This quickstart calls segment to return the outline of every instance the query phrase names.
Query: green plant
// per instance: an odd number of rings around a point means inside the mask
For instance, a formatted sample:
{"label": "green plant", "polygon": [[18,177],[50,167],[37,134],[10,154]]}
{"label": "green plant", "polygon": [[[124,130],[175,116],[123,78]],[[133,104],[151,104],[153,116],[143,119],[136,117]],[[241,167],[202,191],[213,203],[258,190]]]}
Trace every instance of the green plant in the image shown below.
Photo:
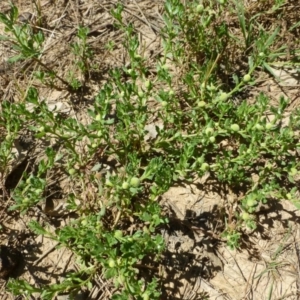
{"label": "green plant", "polygon": [[[51,142],[56,152],[50,147],[45,149],[46,156],[31,174],[25,173],[12,194],[15,204],[10,208],[25,213],[30,207],[44,200],[48,174],[59,170],[68,177],[74,192],[67,194],[69,209],[77,209],[79,217],[53,233],[36,222],[31,222],[30,227],[35,233],[45,235],[57,241],[61,247],[68,247],[79,260],[80,271],[69,274],[62,283],[36,288],[23,281],[11,280],[8,286],[14,294],[30,295],[38,291],[43,299],[50,299],[64,291],[75,292],[84,286],[90,289],[95,275],[99,273],[112,280],[116,289],[112,299],[160,299],[159,278],[145,279],[139,275],[139,265],[150,256],[154,264],[158,263],[165,244],[157,229],[167,223],[156,200],[174,184],[183,181],[190,183],[209,174],[215,184],[239,193],[239,199],[223,208],[221,236],[226,239],[230,249],[239,247],[244,227],[256,228],[260,205],[287,198],[299,208],[295,179],[300,171],[300,162],[294,150],[300,147],[297,130],[300,120],[300,113],[298,109],[289,114],[289,124],[283,127],[289,101],[282,96],[275,106],[264,93],[257,94],[251,106],[247,98],[252,96],[247,92],[256,84],[258,72],[272,63],[285,52],[285,47],[276,47],[280,28],[265,28],[258,21],[259,14],[248,19],[243,4],[237,1],[194,1],[184,4],[179,0],[167,0],[165,4],[162,56],[157,57],[155,68],[150,69],[149,62],[138,53],[139,39],[134,26],[123,21],[123,6],[119,4],[110,12],[117,23],[113,25],[124,33],[123,45],[128,61],[127,65],[110,69],[109,78],[101,87],[88,109],[88,122],[84,123],[77,119],[49,109],[45,100],[39,100],[38,88],[28,87],[24,103],[3,102],[0,123],[7,135],[0,149],[1,169],[5,170],[12,157],[13,142],[21,128],[27,127],[32,131],[36,139]],[[43,40],[40,34],[31,33],[28,25],[20,28],[14,25],[18,11],[13,7],[9,16],[0,15],[9,32],[13,33],[13,38],[8,38],[20,54],[15,59],[32,58],[41,64],[40,58]],[[78,27],[78,41],[70,46],[76,58],[75,65],[85,75],[89,73],[94,54],[87,41],[89,32],[86,27]],[[222,17],[225,11],[237,17],[238,36],[233,36],[227,22]],[[52,77],[40,70],[36,75],[46,85],[58,76],[54,72]],[[82,85],[72,70],[68,83],[74,91]],[[110,169],[104,169],[104,159],[118,162]],[[239,60],[231,54],[234,50],[243,62],[239,71],[234,70]],[[112,52],[114,42],[108,42],[106,46]],[[153,116],[159,121],[159,126],[151,123]],[[74,199],[80,199],[81,205],[77,207]],[[152,125],[151,137],[148,125]],[[280,2],[273,10],[280,8]],[[153,73],[155,78],[148,78]]]}
{"label": "green plant", "polygon": [[20,25],[17,24],[17,20],[19,15],[18,8],[12,4],[9,14],[0,13],[0,22],[5,25],[5,31],[10,34],[4,35],[0,35],[0,40],[6,41],[11,45],[12,49],[17,52],[17,55],[9,58],[8,61],[10,63],[14,63],[21,60],[31,60],[35,62],[44,70],[46,70],[46,74],[44,71],[37,71],[35,74],[38,79],[44,83],[50,81],[50,86],[54,86],[58,89],[61,89],[55,85],[53,79],[56,78],[66,87],[70,89],[71,87],[67,81],[60,76],[52,69],[48,65],[42,61],[43,51],[44,35],[42,31],[38,30],[37,32],[27,23]]}
{"label": "green plant", "polygon": [[[81,26],[79,26],[77,34],[78,40],[78,42],[73,43],[71,46],[72,51],[76,58],[75,60],[75,64],[85,77],[89,74],[90,68],[90,61],[91,61],[93,57],[93,53],[91,48],[88,44],[87,42],[87,38],[89,33],[89,29],[85,27]],[[81,84],[75,79],[73,74],[71,72],[70,75],[70,82],[74,89],[78,89],[79,88]]]}

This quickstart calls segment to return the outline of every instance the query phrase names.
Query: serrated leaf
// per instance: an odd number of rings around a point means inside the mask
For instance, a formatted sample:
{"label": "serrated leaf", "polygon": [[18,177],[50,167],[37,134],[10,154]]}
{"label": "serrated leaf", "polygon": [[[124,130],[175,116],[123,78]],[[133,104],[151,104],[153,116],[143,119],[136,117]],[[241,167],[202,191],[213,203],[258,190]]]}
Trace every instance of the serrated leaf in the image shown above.
{"label": "serrated leaf", "polygon": [[43,235],[47,234],[47,232],[39,223],[35,221],[31,221],[30,223],[29,221],[28,227],[37,234],[39,234]]}

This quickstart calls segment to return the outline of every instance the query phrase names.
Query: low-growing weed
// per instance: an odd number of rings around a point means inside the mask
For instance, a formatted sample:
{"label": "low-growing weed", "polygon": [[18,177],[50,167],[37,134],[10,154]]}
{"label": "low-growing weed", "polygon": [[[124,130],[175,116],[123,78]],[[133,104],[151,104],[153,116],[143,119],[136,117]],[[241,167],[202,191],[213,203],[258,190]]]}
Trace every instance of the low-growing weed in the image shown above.
{"label": "low-growing weed", "polygon": [[[7,135],[0,147],[1,171],[5,171],[11,158],[14,140],[21,129],[27,127],[36,138],[55,146],[45,148],[45,155],[31,174],[24,174],[12,194],[15,204],[10,207],[23,213],[46,199],[47,174],[58,170],[67,175],[74,190],[68,196],[70,209],[77,209],[79,217],[53,233],[34,221],[30,223],[31,230],[56,240],[61,247],[68,247],[76,256],[81,270],[70,274],[59,284],[35,287],[22,280],[10,280],[8,287],[14,294],[28,297],[34,293],[40,293],[42,299],[50,299],[64,291],[73,292],[83,287],[92,288],[95,274],[102,274],[107,280],[111,278],[116,289],[112,299],[160,299],[160,278],[141,278],[138,267],[144,259],[150,257],[154,265],[158,265],[161,254],[164,250],[164,241],[157,229],[168,222],[158,203],[158,198],[174,184],[183,181],[191,183],[209,173],[211,178],[242,196],[235,201],[233,215],[223,214],[223,232],[218,233],[227,240],[229,248],[238,248],[244,226],[255,229],[260,205],[283,199],[291,200],[299,209],[295,179],[300,169],[298,156],[300,115],[298,109],[287,114],[289,100],[281,96],[276,105],[262,92],[253,97],[249,91],[257,84],[259,72],[285,53],[285,47],[276,47],[280,27],[265,28],[258,20],[264,13],[248,17],[241,1],[192,1],[184,4],[178,0],[166,0],[163,18],[165,26],[161,33],[163,50],[156,60],[155,71],[150,70],[149,62],[138,53],[139,41],[134,25],[123,22],[123,7],[120,3],[110,12],[117,22],[114,26],[124,33],[123,45],[128,59],[128,64],[110,70],[109,79],[100,88],[88,110],[89,122],[83,123],[71,116],[67,117],[48,108],[46,101],[40,99],[38,89],[32,86],[28,87],[24,103],[2,102],[0,125]],[[44,37],[41,31],[33,32],[29,25],[15,25],[18,15],[18,9],[13,5],[8,15],[0,14],[0,21],[6,25],[7,36],[2,36],[18,54],[9,60],[32,59],[42,68],[36,74],[39,80],[47,86],[58,88],[52,80],[57,79],[67,87],[76,90],[84,84],[74,74],[79,69],[87,82],[93,63],[94,50],[88,43],[89,28],[78,27],[78,41],[69,46],[75,57],[75,69],[70,68],[68,82],[44,65],[42,60]],[[104,161],[116,161],[110,169],[105,169]],[[113,44],[110,40],[105,47],[112,52]],[[76,206],[74,199],[80,199],[82,205]],[[149,124],[154,127],[149,138]],[[278,2],[271,10],[280,9]],[[91,185],[94,192],[86,192]],[[283,122],[288,114],[289,123]],[[228,12],[228,20],[222,17]]]}

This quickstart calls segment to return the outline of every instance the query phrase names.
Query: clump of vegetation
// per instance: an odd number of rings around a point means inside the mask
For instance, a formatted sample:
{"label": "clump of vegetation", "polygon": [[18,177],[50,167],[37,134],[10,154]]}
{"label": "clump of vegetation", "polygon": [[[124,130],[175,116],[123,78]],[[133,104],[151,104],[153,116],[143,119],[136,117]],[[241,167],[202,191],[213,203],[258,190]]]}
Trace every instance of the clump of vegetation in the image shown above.
{"label": "clump of vegetation", "polygon": [[[67,175],[75,189],[67,195],[68,209],[78,211],[78,218],[53,233],[35,221],[30,223],[31,230],[57,241],[61,247],[67,247],[76,255],[81,269],[71,274],[60,284],[35,287],[22,280],[9,280],[8,287],[15,295],[40,293],[42,299],[51,299],[60,292],[73,292],[83,287],[92,288],[95,274],[102,273],[106,279],[112,279],[117,290],[111,299],[160,299],[159,276],[145,279],[139,275],[139,265],[144,258],[151,258],[157,265],[164,248],[164,241],[157,229],[169,222],[162,213],[158,201],[159,197],[178,181],[192,182],[208,173],[216,182],[240,195],[231,205],[234,210],[224,210],[223,216],[224,230],[218,234],[226,239],[229,247],[238,248],[244,226],[256,229],[260,205],[287,198],[299,208],[296,179],[300,169],[298,154],[300,113],[298,109],[288,114],[289,123],[284,122],[289,100],[283,97],[274,105],[263,92],[254,97],[249,92],[257,83],[258,70],[271,70],[271,65],[286,54],[287,49],[280,44],[280,27],[272,26],[264,28],[261,18],[263,13],[249,17],[241,1],[191,1],[185,4],[178,0],[166,0],[163,17],[165,26],[161,33],[164,51],[156,60],[156,70],[150,79],[148,60],[138,53],[139,41],[135,27],[122,21],[122,3],[110,12],[115,19],[115,26],[124,32],[125,37],[123,45],[131,63],[110,70],[109,79],[99,90],[88,111],[89,120],[87,124],[49,109],[45,100],[40,100],[38,87],[28,86],[23,102],[13,103],[4,99],[1,104],[0,126],[3,139],[0,149],[1,172],[5,171],[13,157],[14,142],[22,129],[29,128],[37,140],[47,141],[53,145],[45,148],[44,157],[32,171],[24,174],[12,194],[14,204],[11,209],[23,213],[46,198],[47,174],[59,171]],[[88,28],[78,27],[78,42],[69,46],[75,57],[75,69],[83,75],[83,82],[76,78],[74,69],[69,71],[69,78],[63,78],[43,62],[44,37],[42,31],[32,29],[30,24],[17,24],[18,9],[13,5],[8,15],[0,14],[0,19],[6,28],[7,35],[0,37],[12,46],[16,54],[10,61],[27,60],[36,62],[35,78],[44,86],[75,93],[83,87],[93,66],[93,48],[87,44]],[[284,2],[276,1],[271,12],[277,14]],[[115,161],[114,168],[106,169],[104,163],[107,159]],[[74,199],[80,199],[84,190],[86,196],[79,207]],[[148,124],[152,125],[154,133],[149,137]],[[161,126],[152,123],[155,118]],[[230,17],[224,19],[226,12]]]}

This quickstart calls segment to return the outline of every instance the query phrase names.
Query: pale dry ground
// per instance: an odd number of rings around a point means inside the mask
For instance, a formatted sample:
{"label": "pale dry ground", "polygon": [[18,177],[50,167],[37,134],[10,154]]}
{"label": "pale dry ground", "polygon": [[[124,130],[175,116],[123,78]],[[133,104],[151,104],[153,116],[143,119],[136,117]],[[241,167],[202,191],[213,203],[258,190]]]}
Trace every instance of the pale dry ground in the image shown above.
{"label": "pale dry ground", "polygon": [[[283,201],[271,207],[266,207],[264,212],[259,215],[259,229],[255,232],[250,232],[245,228],[242,248],[237,251],[230,251],[220,236],[220,232],[224,229],[223,208],[229,214],[231,209],[237,209],[236,200],[239,197],[228,190],[223,190],[209,178],[195,179],[195,184],[189,185],[175,186],[162,196],[161,204],[170,219],[170,226],[161,231],[167,242],[167,249],[163,263],[165,267],[164,278],[164,294],[162,299],[202,299],[205,295],[212,299],[240,300],[245,299],[288,299],[295,300],[299,298],[299,233],[299,213],[288,201]],[[59,1],[45,1],[41,0],[41,10],[46,22],[44,30],[46,38],[43,60],[63,77],[72,69],[73,56],[70,52],[69,45],[76,40],[75,33],[79,24],[83,24],[91,29],[88,41],[95,53],[95,59],[93,63],[96,67],[87,81],[85,90],[73,95],[64,90],[59,91],[44,87],[39,88],[41,98],[47,99],[47,103],[50,108],[55,106],[58,111],[75,117],[82,122],[88,122],[87,110],[92,100],[108,77],[107,72],[113,67],[126,65],[128,58],[122,45],[124,35],[114,27],[109,11],[117,1]],[[6,229],[1,232],[2,244],[12,245],[20,249],[24,257],[24,265],[20,277],[38,286],[44,283],[57,283],[63,278],[66,272],[77,268],[74,256],[66,248],[56,249],[56,243],[49,239],[31,234],[27,225],[30,220],[37,220],[52,230],[63,226],[77,216],[60,214],[47,214],[42,208],[36,208],[21,217],[18,213],[8,213],[7,208],[14,202],[3,194],[0,216],[1,224]],[[159,33],[162,26],[163,1],[138,0],[124,1],[125,8],[124,19],[127,23],[133,22],[140,36],[139,54],[148,59],[150,65],[155,71],[155,59],[162,51]],[[29,65],[23,76],[20,71],[22,65],[0,67],[0,92],[1,98],[16,102],[23,101],[24,92],[33,80],[31,73],[37,67],[34,63]],[[299,80],[283,86],[264,72],[258,72],[259,83],[251,91],[252,97],[264,91],[276,104],[281,94],[291,99],[289,110],[299,106]],[[45,145],[37,144],[30,154],[34,159],[27,159],[28,149],[16,147],[16,158],[2,181],[9,186],[14,180],[18,181],[22,172],[29,165],[42,158]],[[99,275],[96,280],[94,289],[86,294],[79,295],[77,299],[110,299],[112,286]],[[60,192],[57,202],[64,202],[64,196],[73,188],[79,188],[59,174],[56,187]],[[31,1],[14,1],[22,14],[36,11]],[[5,44],[0,44],[1,66],[12,53]],[[16,297],[5,291],[4,281],[0,293],[1,299],[23,299],[22,296]],[[104,45],[111,40],[116,44],[113,51],[109,52]],[[1,1],[0,10],[4,13],[9,7],[9,2]],[[249,10],[255,9],[256,1],[245,1]],[[80,204],[85,198],[83,191],[78,200]],[[4,30],[1,24],[0,33]],[[53,173],[48,176],[52,179]]]}
{"label": "pale dry ground", "polygon": [[[291,204],[287,201],[282,201],[271,207],[265,207],[258,219],[258,231],[250,232],[245,228],[245,238],[240,250],[230,250],[225,243],[221,242],[212,234],[217,231],[223,221],[218,216],[219,212],[227,203],[232,201],[232,194],[223,195],[213,191],[208,181],[205,193],[195,185],[172,187],[163,197],[163,204],[168,206],[172,212],[181,220],[186,219],[191,225],[196,219],[204,230],[198,232],[194,227],[192,236],[183,228],[176,228],[172,231],[172,235],[178,238],[173,243],[177,243],[176,251],[169,246],[170,251],[177,254],[181,268],[179,269],[182,285],[179,289],[175,290],[178,299],[186,294],[186,299],[198,299],[191,297],[205,291],[210,299],[298,299],[299,279],[299,222],[300,212]],[[185,262],[186,253],[190,253],[194,261]],[[204,266],[199,266],[199,261],[203,262]],[[173,287],[178,287],[174,281]],[[270,292],[272,297],[268,298]]]}

